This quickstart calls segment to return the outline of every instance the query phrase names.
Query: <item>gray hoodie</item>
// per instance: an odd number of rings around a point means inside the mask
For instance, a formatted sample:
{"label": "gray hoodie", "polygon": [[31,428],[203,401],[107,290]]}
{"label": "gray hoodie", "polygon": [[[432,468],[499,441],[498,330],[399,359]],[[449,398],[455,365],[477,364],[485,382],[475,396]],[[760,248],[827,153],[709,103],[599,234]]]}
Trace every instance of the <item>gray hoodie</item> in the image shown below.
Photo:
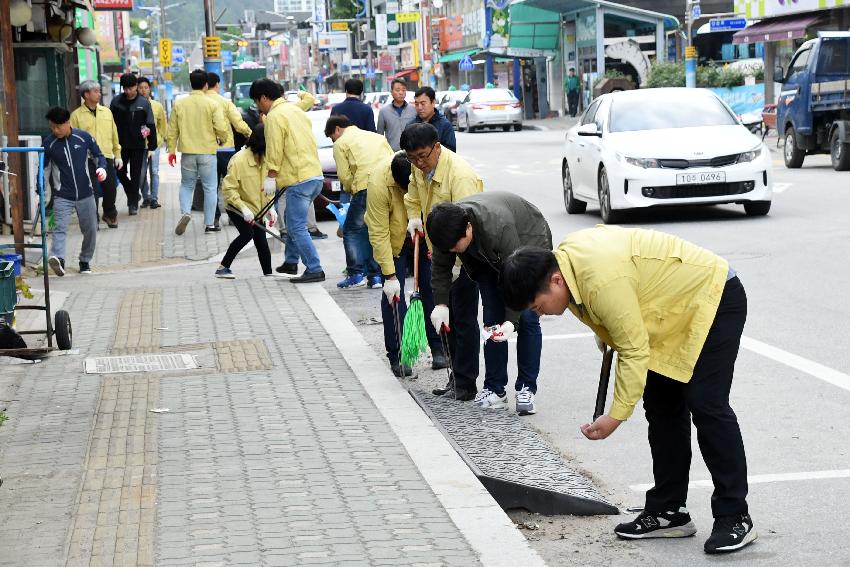
{"label": "gray hoodie", "polygon": [[399,151],[400,147],[399,143],[401,134],[405,127],[414,121],[417,116],[415,109],[413,105],[405,102],[400,114],[394,106],[392,101],[381,108],[378,115],[377,129],[377,133],[385,135],[390,145],[394,151]]}

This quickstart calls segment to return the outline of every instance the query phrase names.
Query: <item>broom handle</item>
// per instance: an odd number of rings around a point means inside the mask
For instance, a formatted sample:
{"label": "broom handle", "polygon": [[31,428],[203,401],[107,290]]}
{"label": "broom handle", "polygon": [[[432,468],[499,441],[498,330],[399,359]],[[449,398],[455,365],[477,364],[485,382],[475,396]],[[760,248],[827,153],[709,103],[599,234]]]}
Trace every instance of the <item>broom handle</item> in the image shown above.
{"label": "broom handle", "polygon": [[420,240],[419,231],[417,230],[414,234],[414,280],[413,284],[414,284],[413,292],[418,294],[419,288],[418,280],[419,270],[419,254]]}

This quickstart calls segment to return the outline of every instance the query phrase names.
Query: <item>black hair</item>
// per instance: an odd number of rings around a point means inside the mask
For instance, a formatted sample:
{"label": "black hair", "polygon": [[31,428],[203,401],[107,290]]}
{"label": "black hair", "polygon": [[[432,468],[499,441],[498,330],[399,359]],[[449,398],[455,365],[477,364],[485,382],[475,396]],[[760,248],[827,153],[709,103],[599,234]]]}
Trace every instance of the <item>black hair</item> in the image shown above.
{"label": "black hair", "polygon": [[407,190],[410,182],[411,168],[411,164],[404,151],[400,151],[395,153],[390,165],[391,173],[394,180],[402,189]]}
{"label": "black hair", "polygon": [[275,82],[267,78],[261,78],[253,81],[249,91],[249,97],[256,102],[263,96],[265,96],[270,100],[275,100],[281,97],[281,87]]}
{"label": "black hair", "polygon": [[137,80],[137,84],[145,83],[151,86],[151,82],[148,78],[144,76],[140,76]]}
{"label": "black hair", "polygon": [[407,152],[416,151],[416,150],[433,146],[438,140],[438,133],[435,127],[428,123],[412,123],[403,130],[400,139],[400,147]]}
{"label": "black hair", "polygon": [[506,304],[510,309],[519,310],[527,309],[535,300],[538,294],[548,290],[550,278],[559,268],[555,255],[552,251],[541,247],[525,246],[516,250],[502,263],[500,283],[502,294]]}
{"label": "black hair", "polygon": [[53,107],[46,113],[45,118],[49,121],[55,124],[60,125],[69,122],[70,118],[70,112],[66,109],[62,107]]}
{"label": "black hair", "polygon": [[397,78],[392,80],[391,85],[391,91],[395,84],[400,84],[405,87],[406,90],[407,86],[406,82],[402,79]]}
{"label": "black hair", "polygon": [[329,117],[327,121],[325,126],[324,131],[325,136],[330,137],[331,134],[333,134],[337,127],[346,128],[352,126],[350,119],[345,115],[340,114],[338,115],[334,115]]}
{"label": "black hair", "polygon": [[264,125],[261,123],[254,127],[251,134],[245,144],[245,145],[255,156],[263,156],[266,151],[266,143],[264,131]]}
{"label": "black hair", "polygon": [[433,246],[441,252],[447,253],[466,235],[467,227],[470,222],[470,217],[467,211],[457,204],[450,202],[442,202],[433,207],[426,220],[426,231]]}
{"label": "black hair", "polygon": [[209,88],[213,88],[220,83],[220,77],[217,73],[211,72],[207,72],[207,84]]}
{"label": "black hair", "polygon": [[120,78],[120,85],[122,89],[128,87],[137,86],[138,82],[138,78],[134,74],[130,73],[124,73]]}
{"label": "black hair", "polygon": [[416,90],[414,94],[414,98],[417,98],[425,94],[433,103],[436,98],[436,94],[433,88],[428,86],[424,86]]}
{"label": "black hair", "polygon": [[204,88],[207,84],[207,72],[201,69],[195,69],[190,73],[189,77],[190,81],[190,85],[193,90],[200,90]]}
{"label": "black hair", "polygon": [[361,96],[364,90],[364,85],[362,81],[358,79],[347,79],[344,84],[344,89],[346,94]]}

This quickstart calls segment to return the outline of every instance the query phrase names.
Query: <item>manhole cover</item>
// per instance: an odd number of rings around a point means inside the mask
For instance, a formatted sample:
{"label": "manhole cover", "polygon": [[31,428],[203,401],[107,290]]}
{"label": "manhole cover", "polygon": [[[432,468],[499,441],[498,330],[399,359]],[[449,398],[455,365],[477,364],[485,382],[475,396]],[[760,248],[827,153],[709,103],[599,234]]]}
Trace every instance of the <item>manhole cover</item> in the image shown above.
{"label": "manhole cover", "polygon": [[177,353],[179,354],[156,354],[90,358],[84,360],[84,369],[86,374],[100,374],[146,372],[176,370],[187,370],[201,368],[196,355]]}

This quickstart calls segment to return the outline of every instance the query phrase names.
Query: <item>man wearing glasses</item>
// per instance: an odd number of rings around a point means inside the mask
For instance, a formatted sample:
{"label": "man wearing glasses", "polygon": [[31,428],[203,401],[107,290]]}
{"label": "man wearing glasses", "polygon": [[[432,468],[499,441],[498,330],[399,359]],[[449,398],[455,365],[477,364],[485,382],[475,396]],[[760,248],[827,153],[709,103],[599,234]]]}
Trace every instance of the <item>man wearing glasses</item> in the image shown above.
{"label": "man wearing glasses", "polygon": [[[483,191],[483,181],[467,162],[439,143],[437,129],[429,123],[415,123],[408,126],[401,135],[400,145],[413,165],[408,191],[404,198],[408,216],[408,231],[412,235],[417,231],[428,236],[424,229],[422,219],[426,218],[436,204],[443,202],[455,202],[463,198]],[[479,344],[479,332],[477,319],[479,294],[478,285],[460,268],[458,275],[451,285],[449,305],[437,305],[433,310],[430,317],[434,327],[438,332],[446,332],[452,360],[453,373],[445,388],[434,390],[435,395],[446,395],[461,401],[473,400],[477,393],[476,381],[478,376]]]}

